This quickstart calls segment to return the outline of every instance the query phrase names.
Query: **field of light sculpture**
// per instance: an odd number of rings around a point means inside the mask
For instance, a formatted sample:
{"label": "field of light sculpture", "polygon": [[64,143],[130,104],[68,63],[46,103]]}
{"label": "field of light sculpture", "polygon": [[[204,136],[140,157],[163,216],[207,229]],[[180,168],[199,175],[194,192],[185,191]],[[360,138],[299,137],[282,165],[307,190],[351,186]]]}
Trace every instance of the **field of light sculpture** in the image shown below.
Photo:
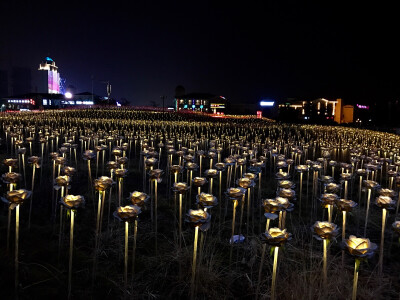
{"label": "field of light sculpture", "polygon": [[214,118],[205,115],[142,111],[125,108],[94,108],[36,112],[0,113],[0,157],[2,213],[0,217],[0,269],[2,273],[2,296],[6,299],[81,299],[85,298],[114,299],[398,299],[400,288],[398,273],[400,269],[400,220],[398,215],[400,182],[400,139],[397,135],[348,127],[311,125],[279,124],[267,119],[230,117]]}

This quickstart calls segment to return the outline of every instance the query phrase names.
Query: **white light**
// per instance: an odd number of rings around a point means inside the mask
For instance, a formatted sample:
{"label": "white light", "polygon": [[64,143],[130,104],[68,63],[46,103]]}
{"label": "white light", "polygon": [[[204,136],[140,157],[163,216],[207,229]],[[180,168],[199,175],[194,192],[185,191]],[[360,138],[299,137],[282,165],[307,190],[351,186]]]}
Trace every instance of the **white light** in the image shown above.
{"label": "white light", "polygon": [[269,107],[274,106],[274,101],[260,101],[260,106],[264,106]]}
{"label": "white light", "polygon": [[66,92],[65,94],[65,98],[70,99],[73,97],[72,93],[70,92]]}

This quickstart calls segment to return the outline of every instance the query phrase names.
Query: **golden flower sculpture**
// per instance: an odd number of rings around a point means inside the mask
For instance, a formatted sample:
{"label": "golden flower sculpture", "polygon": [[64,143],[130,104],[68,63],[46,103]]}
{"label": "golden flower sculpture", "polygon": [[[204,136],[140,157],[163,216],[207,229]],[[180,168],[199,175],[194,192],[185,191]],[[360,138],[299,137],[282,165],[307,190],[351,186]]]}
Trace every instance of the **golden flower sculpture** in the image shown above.
{"label": "golden flower sculpture", "polygon": [[281,197],[286,198],[290,201],[296,200],[296,192],[292,189],[284,188],[277,190],[277,196]]}
{"label": "golden flower sculpture", "polygon": [[174,192],[176,192],[182,194],[186,192],[189,188],[189,187],[186,182],[178,182],[174,183],[172,188]]}
{"label": "golden flower sculpture", "polygon": [[296,167],[295,165],[295,170],[300,173],[303,173],[308,171],[309,170],[309,166],[305,165],[297,165]]}
{"label": "golden flower sculpture", "polygon": [[164,171],[160,169],[154,169],[150,171],[149,174],[151,180],[157,180],[157,181],[159,184],[162,180],[161,176],[164,174]]}
{"label": "golden flower sculpture", "polygon": [[4,174],[2,174],[2,181],[5,183],[10,184],[14,184],[21,180],[22,179],[22,175],[18,173],[12,172],[8,172]]}
{"label": "golden flower sculpture", "polygon": [[196,170],[198,169],[198,165],[197,164],[190,161],[186,163],[186,169],[191,171]]}
{"label": "golden flower sculpture", "polygon": [[279,181],[278,182],[278,188],[290,189],[294,189],[295,187],[295,185],[292,181],[288,180],[281,180]]}
{"label": "golden flower sculpture", "polygon": [[14,167],[16,167],[18,163],[18,159],[10,158],[6,159],[4,159],[3,162],[3,164],[7,166],[8,167],[16,168]]}
{"label": "golden flower sculpture", "polygon": [[63,169],[63,174],[71,177],[76,173],[76,169],[72,167],[68,166],[65,166]]}
{"label": "golden flower sculpture", "polygon": [[137,191],[133,191],[135,192],[130,193],[130,197],[129,198],[134,206],[135,205],[136,205],[140,207],[144,207],[145,205],[148,201],[150,197],[145,193]]}
{"label": "golden flower sculpture", "polygon": [[370,242],[371,241],[367,238],[357,238],[356,236],[350,235],[349,239],[345,239],[344,245],[349,253],[349,254],[358,258],[368,258],[372,256],[377,248],[377,244]]}
{"label": "golden flower sculpture", "polygon": [[68,195],[62,198],[61,197],[61,202],[66,208],[71,209],[76,209],[82,206],[84,206],[85,202],[85,200],[83,196],[79,195]]}
{"label": "golden flower sculpture", "polygon": [[321,195],[320,200],[322,202],[322,206],[326,208],[329,206],[327,205],[333,205],[339,200],[339,196],[335,194],[331,193],[326,193]]}
{"label": "golden flower sculpture", "polygon": [[59,176],[55,178],[54,183],[54,188],[57,190],[63,187],[69,188],[69,185],[71,181],[71,178],[69,176],[65,175],[61,176]]}
{"label": "golden flower sculpture", "polygon": [[369,189],[377,189],[381,186],[375,181],[369,180],[365,180],[363,181],[365,186]]}
{"label": "golden flower sculpture", "polygon": [[185,221],[196,227],[200,227],[201,230],[204,231],[208,229],[210,224],[211,216],[209,213],[201,209],[194,210],[190,209],[186,215]]}
{"label": "golden flower sculpture", "polygon": [[204,208],[206,208],[208,209],[213,207],[217,205],[218,203],[218,201],[216,197],[211,194],[210,194],[202,192],[200,194],[196,196],[196,203],[200,205]]}
{"label": "golden flower sculpture", "polygon": [[195,186],[197,187],[201,187],[207,183],[208,182],[206,178],[202,177],[195,177],[192,181]]}
{"label": "golden flower sculpture", "polygon": [[275,179],[280,180],[288,179],[290,178],[290,174],[286,172],[277,172],[275,175]]}
{"label": "golden flower sculpture", "polygon": [[116,177],[117,178],[121,178],[126,177],[126,176],[128,172],[128,170],[126,169],[115,169],[114,173]]}
{"label": "golden flower sculpture", "polygon": [[97,191],[102,191],[102,192],[108,189],[109,188],[115,183],[111,178],[106,176],[103,176],[99,178],[94,180],[94,186]]}
{"label": "golden flower sculpture", "polygon": [[112,170],[117,169],[119,165],[118,164],[116,161],[108,161],[107,164],[107,168],[108,170]]}
{"label": "golden flower sculpture", "polygon": [[229,198],[239,200],[237,199],[241,199],[246,192],[246,189],[239,187],[231,187],[230,189],[229,187],[225,193]]}
{"label": "golden flower sculpture", "polygon": [[182,167],[179,165],[172,165],[170,168],[171,173],[176,174],[180,173],[182,171]]}
{"label": "golden flower sculpture", "polygon": [[215,178],[218,174],[218,170],[214,169],[207,169],[206,171],[205,169],[204,175],[208,178]]}
{"label": "golden flower sculpture", "polygon": [[24,189],[20,189],[18,190],[8,191],[5,198],[3,197],[2,196],[2,201],[8,204],[12,210],[16,205],[23,204],[23,203],[26,199],[30,198],[31,194],[32,194],[31,191],[28,191]]}
{"label": "golden flower sculpture", "polygon": [[236,183],[237,183],[238,186],[245,189],[250,188],[255,186],[255,185],[254,181],[248,178],[245,177],[243,178],[238,179]]}
{"label": "golden flower sculpture", "polygon": [[378,191],[379,195],[384,196],[390,197],[392,198],[397,196],[397,192],[391,189],[386,188],[382,188]]}
{"label": "golden flower sculpture", "polygon": [[338,209],[341,211],[351,212],[353,208],[357,206],[358,204],[355,202],[351,200],[343,199],[337,199],[335,203]]}
{"label": "golden flower sculpture", "polygon": [[86,160],[91,160],[95,158],[97,156],[95,151],[91,150],[85,150],[85,151],[82,156],[83,156],[83,159]]}
{"label": "golden flower sculpture", "polygon": [[337,184],[332,182],[331,183],[325,184],[324,185],[325,192],[331,194],[335,194],[339,192],[340,188],[341,187]]}
{"label": "golden flower sculpture", "polygon": [[262,242],[265,242],[271,246],[275,246],[280,247],[287,241],[291,239],[291,234],[286,231],[288,230],[284,229],[274,228],[270,228],[270,229],[262,234]]}
{"label": "golden flower sculpture", "polygon": [[313,233],[316,238],[321,240],[327,239],[329,240],[337,236],[338,232],[338,228],[336,224],[328,222],[324,222],[318,221],[311,227],[312,234]]}
{"label": "golden flower sculpture", "polygon": [[226,167],[226,164],[221,162],[215,164],[215,169],[217,169],[219,171],[224,171]]}
{"label": "golden flower sculpture", "polygon": [[378,207],[388,209],[393,209],[396,203],[391,197],[387,196],[378,196],[375,201],[375,203]]}
{"label": "golden flower sculpture", "polygon": [[136,220],[137,216],[141,213],[141,209],[139,206],[135,205],[129,205],[121,207],[123,206],[118,207],[116,211],[114,213],[114,217],[115,217],[121,221],[132,223]]}

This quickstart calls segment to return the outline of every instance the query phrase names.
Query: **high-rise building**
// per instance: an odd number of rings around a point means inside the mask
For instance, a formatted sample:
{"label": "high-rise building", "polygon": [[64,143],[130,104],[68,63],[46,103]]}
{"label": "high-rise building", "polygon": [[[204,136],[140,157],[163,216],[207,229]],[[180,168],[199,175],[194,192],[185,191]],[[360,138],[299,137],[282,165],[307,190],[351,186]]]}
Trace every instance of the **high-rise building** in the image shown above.
{"label": "high-rise building", "polygon": [[60,94],[60,75],[58,71],[58,68],[55,63],[50,57],[46,57],[45,62],[40,64],[39,66],[39,70],[42,71],[46,71],[42,77],[42,87],[40,92],[45,92],[51,94]]}

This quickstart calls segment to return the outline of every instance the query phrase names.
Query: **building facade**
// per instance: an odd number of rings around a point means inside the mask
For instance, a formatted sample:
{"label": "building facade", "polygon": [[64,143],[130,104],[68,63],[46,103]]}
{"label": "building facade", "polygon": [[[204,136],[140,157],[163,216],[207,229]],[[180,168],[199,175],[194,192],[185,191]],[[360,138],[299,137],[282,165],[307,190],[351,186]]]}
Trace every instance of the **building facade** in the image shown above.
{"label": "building facade", "polygon": [[175,96],[175,111],[191,111],[218,114],[224,113],[226,106],[226,98],[222,96],[218,96],[210,94],[204,93],[193,93],[184,95]]}

